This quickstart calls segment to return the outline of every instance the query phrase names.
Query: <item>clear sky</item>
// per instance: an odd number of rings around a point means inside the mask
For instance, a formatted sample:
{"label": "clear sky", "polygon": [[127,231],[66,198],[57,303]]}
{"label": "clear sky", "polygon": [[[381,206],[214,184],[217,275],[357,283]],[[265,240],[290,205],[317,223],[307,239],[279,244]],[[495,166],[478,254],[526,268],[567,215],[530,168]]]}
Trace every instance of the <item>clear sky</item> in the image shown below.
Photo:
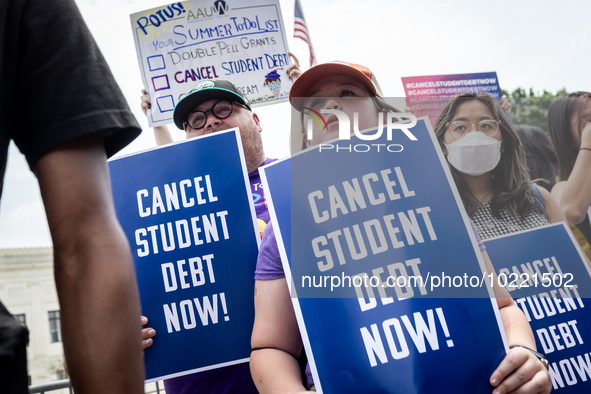
{"label": "clear sky", "polygon": [[[508,90],[520,87],[540,92],[544,89],[554,92],[564,87],[569,91],[582,90],[591,91],[591,41],[589,33],[591,4],[588,0],[538,1],[483,1],[463,0],[459,1],[421,0],[403,1],[383,0],[300,0],[319,62],[343,60],[365,65],[375,73],[386,96],[396,97],[405,95],[400,77],[408,76],[496,71],[502,88]],[[139,106],[142,85],[129,17],[133,13],[168,3],[156,0],[76,0],[78,5],[143,131],[141,136],[119,154],[126,154],[155,146],[153,135]],[[36,181],[19,151],[11,144],[3,194],[0,206],[0,247],[49,246],[51,242]],[[284,103],[255,109],[262,121],[265,150],[268,157],[285,157],[288,153],[289,105]],[[303,41],[293,38],[293,0],[280,0],[290,50],[298,56],[302,65],[307,65],[307,46]],[[184,133],[178,130],[173,135],[176,141],[184,138]],[[227,0],[230,6],[239,0]]]}

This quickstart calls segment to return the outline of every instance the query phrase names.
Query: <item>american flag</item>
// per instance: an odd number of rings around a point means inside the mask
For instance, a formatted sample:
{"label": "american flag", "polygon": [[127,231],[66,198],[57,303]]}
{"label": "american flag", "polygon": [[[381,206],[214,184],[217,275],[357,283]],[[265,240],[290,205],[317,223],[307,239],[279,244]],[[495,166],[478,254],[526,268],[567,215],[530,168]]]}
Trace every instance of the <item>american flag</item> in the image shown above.
{"label": "american flag", "polygon": [[295,0],[295,6],[294,29],[294,37],[299,38],[303,40],[308,44],[310,52],[310,66],[316,65],[316,61],[310,37],[299,1],[300,0]]}

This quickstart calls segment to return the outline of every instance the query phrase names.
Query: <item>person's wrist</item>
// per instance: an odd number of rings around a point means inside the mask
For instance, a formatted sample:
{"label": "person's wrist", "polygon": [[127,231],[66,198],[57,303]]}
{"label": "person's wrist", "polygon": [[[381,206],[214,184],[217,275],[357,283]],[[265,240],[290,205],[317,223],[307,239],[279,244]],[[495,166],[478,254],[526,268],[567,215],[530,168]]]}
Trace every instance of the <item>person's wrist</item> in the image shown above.
{"label": "person's wrist", "polygon": [[549,369],[549,363],[547,359],[546,359],[544,355],[532,349],[525,346],[519,345],[513,345],[515,346],[510,346],[510,350],[511,349],[518,347],[525,349],[532,353],[544,366],[548,371]]}

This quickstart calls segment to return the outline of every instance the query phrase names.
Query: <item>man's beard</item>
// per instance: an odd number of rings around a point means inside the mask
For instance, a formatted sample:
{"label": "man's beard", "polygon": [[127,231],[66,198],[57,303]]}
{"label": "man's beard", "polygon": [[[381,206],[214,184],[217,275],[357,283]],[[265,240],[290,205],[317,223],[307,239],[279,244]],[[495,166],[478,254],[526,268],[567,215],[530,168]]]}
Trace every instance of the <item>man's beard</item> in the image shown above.
{"label": "man's beard", "polygon": [[[264,160],[264,150],[261,135],[255,122],[251,120],[249,123],[241,127],[239,127],[241,136],[246,165],[249,170],[253,171],[261,164],[260,161],[262,157]],[[226,130],[231,128],[224,124],[222,124],[213,126],[206,131],[204,135]]]}

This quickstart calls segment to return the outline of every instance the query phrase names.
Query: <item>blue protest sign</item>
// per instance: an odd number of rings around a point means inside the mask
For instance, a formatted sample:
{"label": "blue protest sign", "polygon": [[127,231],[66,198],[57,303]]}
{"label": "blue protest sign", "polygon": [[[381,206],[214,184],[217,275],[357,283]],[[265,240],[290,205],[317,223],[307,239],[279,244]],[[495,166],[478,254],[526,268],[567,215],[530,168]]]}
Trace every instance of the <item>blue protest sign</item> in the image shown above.
{"label": "blue protest sign", "polygon": [[498,276],[500,285],[504,285],[528,319],[534,333],[538,351],[545,354],[550,364],[550,372],[553,388],[561,393],[579,393],[591,391],[591,314],[588,309],[591,305],[591,272],[585,258],[564,222],[486,241],[485,245]]}
{"label": "blue protest sign", "polygon": [[135,264],[143,314],[157,333],[152,346],[145,350],[146,378],[151,381],[248,361],[254,313],[252,297],[254,286],[254,273],[260,240],[238,130],[233,129],[109,161],[114,199],[117,215],[130,244]]}
{"label": "blue protest sign", "polygon": [[413,142],[403,133],[384,134],[370,143],[356,137],[320,145],[264,168],[265,189],[275,227],[287,281],[290,285],[294,307],[318,391],[346,393],[371,392],[464,392],[468,386],[471,393],[490,393],[489,377],[505,355],[506,343],[497,307],[486,285],[487,274],[472,228],[430,125],[420,118],[416,126],[409,129],[416,138]]}

